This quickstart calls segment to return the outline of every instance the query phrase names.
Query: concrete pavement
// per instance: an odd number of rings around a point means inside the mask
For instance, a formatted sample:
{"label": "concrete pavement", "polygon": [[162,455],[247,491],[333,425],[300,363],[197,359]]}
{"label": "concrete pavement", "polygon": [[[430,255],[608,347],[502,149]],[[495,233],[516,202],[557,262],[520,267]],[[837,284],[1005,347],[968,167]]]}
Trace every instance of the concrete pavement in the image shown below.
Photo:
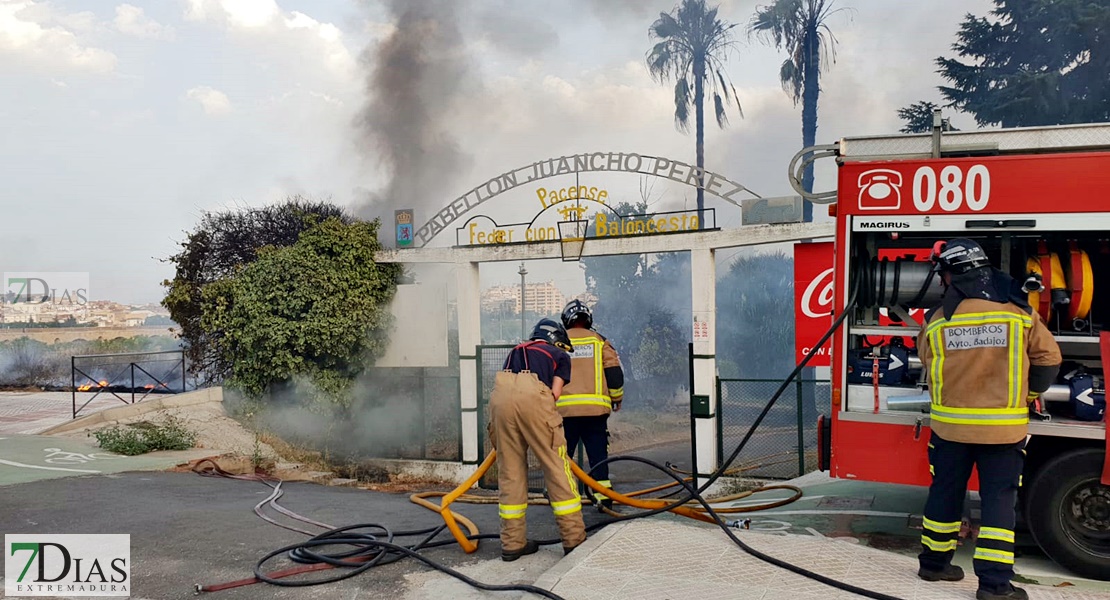
{"label": "concrete pavement", "polygon": [[[193,584],[222,582],[250,576],[255,561],[269,550],[306,538],[260,521],[250,509],[271,492],[266,486],[253,482],[205,478],[193,474],[152,472],[86,476],[9,485],[0,492],[0,533],[131,533],[136,598],[191,598]],[[499,560],[496,540],[483,542],[476,554],[466,555],[453,545],[429,551],[428,555],[485,583],[536,583],[569,600],[643,598],[750,598],[804,600],[850,597],[834,589],[771,566],[746,554],[715,528],[670,515],[608,526],[592,535],[586,544],[564,559],[557,545],[509,564]],[[915,552],[920,529],[915,516],[924,490],[831,480],[815,473],[797,482],[807,490],[804,499],[781,508],[727,517],[752,519],[751,529],[738,532],[747,543],[771,555],[829,576],[904,599],[974,598],[974,577],[957,584],[927,584],[916,579]],[[529,594],[479,591],[413,561],[402,561],[339,583],[310,588],[279,588],[261,584],[209,594],[214,600],[246,598],[396,598],[412,600],[535,598]],[[283,506],[334,526],[373,521],[399,530],[440,524],[439,517],[408,502],[407,496],[304,484],[287,484]],[[1018,574],[1043,585],[1025,584],[1034,600],[1110,600],[1110,584],[1076,579],[1026,547],[1018,559]],[[456,509],[474,520],[484,534],[498,531],[497,506],[461,504]],[[538,538],[557,537],[549,507],[529,507],[529,535]],[[769,492],[729,504],[740,507],[778,497],[781,492]],[[956,559],[970,572],[970,546],[964,542]],[[589,524],[602,518],[589,508],[583,513]],[[99,467],[99,460],[82,465]]]}
{"label": "concrete pavement", "polygon": [[[69,392],[1,392],[0,397],[0,436],[7,434],[35,434],[72,419],[73,403],[73,394]],[[76,392],[77,407],[82,415],[109,408],[126,405],[121,400],[108,393]],[[130,400],[130,394],[120,396]]]}
{"label": "concrete pavement", "polygon": [[[570,600],[630,600],[696,598],[700,600],[726,599],[777,600],[835,600],[861,597],[760,561],[740,549],[718,529],[711,526],[668,520],[636,521],[611,525],[542,576],[536,584]],[[798,566],[856,586],[908,600],[974,599],[977,585],[974,575],[954,583],[926,583],[916,577],[916,559],[843,540],[807,535],[737,531],[739,539],[759,551]],[[1024,586],[1032,600],[1110,600],[1110,593],[1075,587]]]}

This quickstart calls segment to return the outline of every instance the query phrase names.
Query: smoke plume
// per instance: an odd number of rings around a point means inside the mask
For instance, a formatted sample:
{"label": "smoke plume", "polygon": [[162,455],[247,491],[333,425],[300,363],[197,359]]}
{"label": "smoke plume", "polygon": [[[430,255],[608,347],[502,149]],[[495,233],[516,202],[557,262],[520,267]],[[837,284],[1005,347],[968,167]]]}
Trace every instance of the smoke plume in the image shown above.
{"label": "smoke plume", "polygon": [[392,209],[406,207],[415,208],[418,225],[447,203],[449,194],[458,188],[457,178],[469,162],[449,128],[454,108],[477,83],[459,26],[458,2],[454,0],[387,0],[386,5],[396,22],[395,30],[386,38],[363,52],[361,59],[367,70],[367,101],[357,120],[361,149],[367,158],[376,159],[385,167],[389,180],[382,190],[370,195],[358,210],[359,216],[366,218],[381,217],[384,224],[392,223]]}

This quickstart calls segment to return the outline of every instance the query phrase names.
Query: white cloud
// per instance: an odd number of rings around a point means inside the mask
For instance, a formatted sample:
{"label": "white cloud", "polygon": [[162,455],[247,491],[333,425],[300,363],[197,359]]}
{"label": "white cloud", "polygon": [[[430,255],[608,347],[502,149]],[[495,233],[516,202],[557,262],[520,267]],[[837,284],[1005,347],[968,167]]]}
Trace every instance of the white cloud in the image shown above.
{"label": "white cloud", "polygon": [[353,76],[357,69],[356,59],[344,43],[342,30],[334,24],[319,21],[302,12],[283,10],[275,0],[188,0],[185,12],[186,20],[218,24],[230,32],[260,38],[266,43],[267,53],[273,49],[273,41],[264,38],[280,38],[278,44],[289,51],[300,60],[305,57],[322,56],[324,65],[332,72],[347,77]]}
{"label": "white cloud", "polygon": [[49,5],[29,1],[0,3],[0,55],[14,56],[17,61],[24,62],[35,69],[51,71],[85,71],[102,73],[114,71],[117,59],[110,51],[82,44],[77,35],[65,25],[69,23],[76,29],[95,29],[95,18],[91,22],[87,13],[64,15],[55,15]]}
{"label": "white cloud", "polygon": [[116,7],[116,15],[114,22],[116,29],[122,33],[142,38],[170,40],[174,38],[175,33],[172,27],[162,25],[146,16],[143,9],[129,4],[122,4]]}
{"label": "white cloud", "polygon": [[273,23],[282,12],[274,0],[188,0],[185,15],[187,19],[197,21],[222,21],[233,27],[250,28],[259,28]]}
{"label": "white cloud", "polygon": [[231,112],[232,106],[230,101],[227,95],[220,91],[207,86],[197,86],[187,91],[186,97],[199,103],[207,115],[218,116],[227,114]]}

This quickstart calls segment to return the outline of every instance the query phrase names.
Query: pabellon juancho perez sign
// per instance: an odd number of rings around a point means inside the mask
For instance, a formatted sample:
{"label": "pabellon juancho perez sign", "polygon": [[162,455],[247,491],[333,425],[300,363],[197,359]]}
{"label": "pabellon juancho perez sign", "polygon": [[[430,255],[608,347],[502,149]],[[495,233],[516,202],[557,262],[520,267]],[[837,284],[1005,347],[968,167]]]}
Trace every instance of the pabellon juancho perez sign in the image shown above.
{"label": "pabellon juancho perez sign", "polygon": [[[422,246],[469,211],[493,197],[526,185],[534,185],[541,180],[566,174],[592,172],[624,172],[659,177],[695,187],[701,186],[708,193],[740,206],[743,199],[741,192],[753,198],[758,196],[740,184],[720,175],[680,161],[631,153],[595,152],[571,155],[539,161],[498,175],[460,196],[441,210],[415,231],[416,243]],[[566,190],[574,189],[578,200],[585,199],[606,202],[598,188],[566,188]],[[685,223],[690,230],[689,223],[689,215]],[[668,216],[667,227],[672,226]]]}
{"label": "pabellon juancho perez sign", "polygon": [[554,210],[562,221],[584,221],[587,225],[587,237],[596,238],[664,234],[716,228],[714,208],[703,210],[705,224],[700,221],[696,210],[620,215],[607,204],[608,190],[592,186],[579,185],[562,188],[537,188],[536,193],[541,209],[530,223],[499,224],[493,219],[484,215],[474,216],[456,230],[456,243],[460,246],[540,242],[560,240],[560,234],[556,225],[538,223],[541,216]]}

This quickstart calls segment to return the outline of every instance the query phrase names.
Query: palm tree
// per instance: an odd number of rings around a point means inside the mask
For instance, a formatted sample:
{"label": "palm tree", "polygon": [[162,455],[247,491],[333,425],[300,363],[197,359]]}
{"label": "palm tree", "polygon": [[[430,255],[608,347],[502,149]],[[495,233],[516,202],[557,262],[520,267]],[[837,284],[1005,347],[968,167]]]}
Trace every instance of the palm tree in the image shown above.
{"label": "palm tree", "polygon": [[723,70],[725,55],[734,43],[731,31],[737,25],[717,19],[718,7],[708,8],[703,0],[682,0],[681,4],[668,13],[660,13],[659,17],[649,28],[650,39],[658,40],[647,54],[647,64],[652,77],[661,83],[674,79],[675,123],[680,132],[688,132],[691,103],[694,107],[696,136],[696,159],[698,171],[697,208],[700,227],[704,227],[704,105],[706,86],[710,88],[717,125],[723,129],[727,123],[726,105],[735,102],[741,118],[743,114],[735,88]]}
{"label": "palm tree", "polygon": [[[831,16],[845,9],[833,9],[834,0],[776,0],[770,5],[758,8],[748,27],[749,33],[760,34],[776,48],[785,50],[789,55],[780,68],[780,78],[783,88],[793,99],[796,106],[800,100],[803,106],[802,117],[803,147],[814,146],[816,137],[820,71],[835,60],[836,39],[826,23]],[[813,165],[809,164],[803,174],[803,187],[808,193],[813,191]],[[811,222],[813,209],[811,201],[804,202],[804,221]]]}

